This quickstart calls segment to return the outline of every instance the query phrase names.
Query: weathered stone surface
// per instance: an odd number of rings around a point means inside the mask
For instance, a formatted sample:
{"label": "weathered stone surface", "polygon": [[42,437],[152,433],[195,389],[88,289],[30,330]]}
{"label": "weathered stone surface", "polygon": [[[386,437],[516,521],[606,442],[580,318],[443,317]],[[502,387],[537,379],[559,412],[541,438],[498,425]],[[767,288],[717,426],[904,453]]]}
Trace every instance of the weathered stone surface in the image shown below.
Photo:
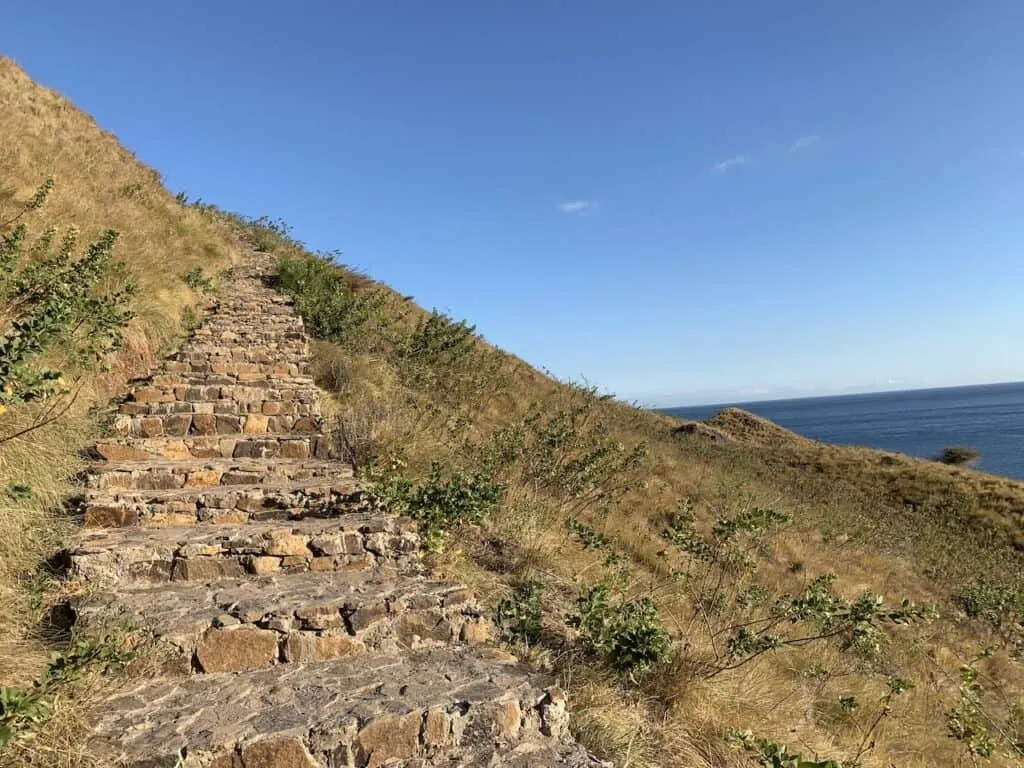
{"label": "weathered stone surface", "polygon": [[419,740],[421,717],[420,712],[413,712],[404,716],[383,716],[368,723],[357,735],[357,759],[368,768],[378,768],[390,760],[407,760],[415,757],[419,749]]}
{"label": "weathered stone surface", "polygon": [[248,626],[209,629],[203,636],[196,647],[196,658],[203,672],[234,672],[254,669],[270,664],[277,658],[278,646],[277,634],[270,630],[263,630]]}
{"label": "weathered stone surface", "polygon": [[241,748],[241,757],[244,768],[320,768],[298,738],[274,738],[272,739],[261,739],[249,743]]}
{"label": "weathered stone surface", "polygon": [[[302,558],[311,570],[318,563],[317,571],[343,571],[386,566],[406,574],[420,571],[418,556],[419,540],[411,520],[368,514],[349,514],[330,520],[309,519],[291,522],[286,528],[275,522],[203,527],[194,531],[172,527],[113,530],[95,529],[80,536],[78,544],[67,550],[70,577],[91,583],[102,588],[136,583],[150,577],[136,575],[146,570],[140,564],[156,562],[172,564],[175,580],[207,580],[256,574],[256,558],[267,557],[280,561],[284,557],[268,555],[267,548],[283,536],[300,538],[310,542],[325,537],[337,536],[350,543],[349,553],[337,556]],[[382,536],[386,538],[386,547],[370,553],[367,542]],[[462,590],[452,590],[453,605],[462,599]],[[171,577],[169,569],[165,575],[153,577],[163,581]],[[384,526],[384,533],[366,533]],[[264,573],[271,567],[265,563],[260,566]],[[197,557],[198,547],[207,554]]]}

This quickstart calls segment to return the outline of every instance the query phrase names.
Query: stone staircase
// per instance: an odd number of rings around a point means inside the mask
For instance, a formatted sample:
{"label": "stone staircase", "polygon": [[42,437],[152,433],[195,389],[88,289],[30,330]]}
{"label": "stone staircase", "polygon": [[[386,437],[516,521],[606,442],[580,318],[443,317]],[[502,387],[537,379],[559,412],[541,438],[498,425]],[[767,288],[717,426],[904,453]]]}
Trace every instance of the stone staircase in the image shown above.
{"label": "stone staircase", "polygon": [[471,593],[460,585],[431,578],[420,562],[416,524],[375,509],[347,469],[333,460],[321,426],[316,386],[307,371],[308,353],[302,323],[287,299],[264,283],[273,270],[273,259],[255,252],[232,274],[221,299],[189,342],[152,377],[134,387],[112,420],[113,436],[98,442],[85,484],[84,529],[67,556],[69,578],[85,587],[71,605],[80,624],[128,619],[152,634],[166,659],[159,676],[134,681],[98,707],[89,749],[103,765],[143,768],[305,768],[543,766],[586,768],[604,765],[572,741],[564,696],[558,688],[488,642],[490,626]]}

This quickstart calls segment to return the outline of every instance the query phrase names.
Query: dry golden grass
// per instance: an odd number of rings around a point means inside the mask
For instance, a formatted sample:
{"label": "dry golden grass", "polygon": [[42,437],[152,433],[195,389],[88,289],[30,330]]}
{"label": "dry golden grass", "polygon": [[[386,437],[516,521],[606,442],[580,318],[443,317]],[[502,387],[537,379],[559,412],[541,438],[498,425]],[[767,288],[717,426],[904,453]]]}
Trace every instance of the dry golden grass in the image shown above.
{"label": "dry golden grass", "polygon": [[[564,624],[580,585],[598,581],[604,573],[603,556],[582,548],[565,530],[566,512],[528,487],[510,487],[503,504],[482,527],[463,532],[430,561],[438,573],[468,582],[486,604],[494,605],[525,578],[546,583],[545,622],[549,651],[529,650],[529,657],[560,672],[573,694],[575,729],[585,744],[620,765],[712,768],[750,766],[750,759],[726,743],[729,731],[749,729],[806,754],[849,760],[858,754],[864,768],[968,766],[974,762],[946,732],[946,714],[956,702],[960,668],[993,639],[984,628],[959,616],[950,599],[954,588],[983,573],[1005,581],[1021,571],[1021,553],[1014,548],[1024,484],[883,452],[821,445],[744,412],[727,412],[702,429],[679,430],[679,421],[610,400],[598,406],[600,417],[622,444],[648,443],[650,453],[642,471],[645,483],[604,516],[588,510],[581,515],[628,557],[632,595],[654,595],[664,622],[680,646],[689,645],[688,661],[637,687],[560,649],[571,647],[573,634]],[[799,592],[815,575],[837,572],[836,591],[851,598],[868,589],[894,600],[904,597],[938,606],[943,616],[936,623],[893,630],[882,666],[870,669],[830,643],[780,651],[708,680],[694,673],[693,661],[712,656],[707,640],[689,619],[691,603],[669,582],[660,534],[667,514],[681,498],[690,500],[704,529],[715,519],[755,505],[789,513],[795,521],[758,558],[758,581],[774,594]],[[566,406],[577,395],[511,356],[505,362],[503,396],[471,403],[474,420],[454,437],[441,427],[455,411],[444,411],[430,422],[394,406],[409,398],[385,359],[352,363],[361,372],[339,390],[339,406],[376,425],[375,448],[403,450],[414,473],[439,458],[464,467],[463,439],[479,440],[539,402],[549,413]],[[987,670],[993,711],[1009,712],[1007,704],[1024,697],[1024,669],[1003,650],[978,666]],[[916,687],[894,700],[891,713],[878,719],[888,674],[909,678]],[[314,349],[323,368],[346,369],[347,351],[323,342]],[[842,696],[855,696],[861,708],[847,713],[838,703]],[[1014,765],[1013,760],[996,756],[991,765]]]}
{"label": "dry golden grass", "polygon": [[[0,603],[4,608],[4,620],[0,628],[0,683],[25,686],[37,675],[63,637],[48,630],[43,620],[56,586],[46,578],[44,563],[60,546],[74,526],[59,512],[72,487],[68,481],[83,466],[78,452],[96,435],[97,423],[87,410],[122,390],[128,378],[142,374],[161,352],[168,350],[180,333],[182,312],[203,300],[180,279],[183,273],[200,264],[212,275],[232,262],[236,246],[230,227],[179,203],[162,185],[159,174],[142,163],[62,96],[33,82],[13,61],[0,57],[0,219],[8,218],[50,176],[57,183],[44,208],[21,219],[36,236],[49,226],[78,226],[82,243],[90,242],[110,227],[121,233],[115,255],[127,264],[130,276],[140,287],[125,345],[107,374],[82,379],[79,397],[67,415],[56,423],[0,445]],[[31,409],[21,406],[0,415],[0,434],[11,434],[31,420]],[[43,739],[37,741],[39,764],[62,764],[61,749]],[[12,484],[31,486],[33,498],[15,501],[5,491]],[[69,718],[56,718],[53,734],[59,734]],[[34,764],[23,754],[21,764]]]}

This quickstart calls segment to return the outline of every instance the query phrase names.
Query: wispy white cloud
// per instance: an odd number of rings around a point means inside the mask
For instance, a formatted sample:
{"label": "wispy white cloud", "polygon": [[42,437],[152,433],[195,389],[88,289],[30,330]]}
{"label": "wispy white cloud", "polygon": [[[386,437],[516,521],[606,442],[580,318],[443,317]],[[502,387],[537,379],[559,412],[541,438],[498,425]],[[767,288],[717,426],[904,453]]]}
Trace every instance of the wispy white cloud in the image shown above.
{"label": "wispy white cloud", "polygon": [[723,173],[746,164],[749,160],[748,155],[736,155],[736,156],[729,158],[718,163],[713,166],[712,170],[717,173]]}
{"label": "wispy white cloud", "polygon": [[816,135],[807,135],[798,138],[790,144],[787,151],[793,153],[810,147],[816,144],[820,141],[820,137]]}
{"label": "wispy white cloud", "polygon": [[563,202],[558,205],[559,210],[567,214],[582,214],[592,211],[595,207],[593,201],[581,200]]}

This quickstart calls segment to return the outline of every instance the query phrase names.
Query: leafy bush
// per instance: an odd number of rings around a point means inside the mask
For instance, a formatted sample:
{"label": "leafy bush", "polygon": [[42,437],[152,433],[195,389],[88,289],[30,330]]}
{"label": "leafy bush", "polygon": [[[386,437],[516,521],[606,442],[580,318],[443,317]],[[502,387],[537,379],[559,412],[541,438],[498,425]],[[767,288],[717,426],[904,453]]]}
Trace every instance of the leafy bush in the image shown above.
{"label": "leafy bush", "polygon": [[943,449],[942,453],[936,458],[937,461],[945,464],[958,466],[967,465],[973,462],[978,458],[979,454],[977,450],[971,448],[960,446],[950,446]]}
{"label": "leafy bush", "polygon": [[483,448],[482,462],[508,478],[510,485],[534,488],[552,498],[567,513],[574,515],[586,508],[598,505],[607,506],[622,498],[626,492],[638,486],[643,480],[638,471],[647,457],[647,445],[640,443],[630,448],[618,441],[599,417],[598,406],[602,399],[591,390],[576,389],[575,402],[559,410],[538,406],[520,420],[495,430],[488,445]]}
{"label": "leafy bush", "polygon": [[427,546],[437,547],[448,530],[457,525],[479,523],[500,500],[503,488],[489,473],[480,471],[462,474],[453,471],[446,472],[440,462],[434,462],[427,477],[417,481],[401,475],[403,463],[394,459],[388,467],[371,472],[375,496],[394,513],[407,515],[418,521]]}
{"label": "leafy bush", "polygon": [[202,266],[197,266],[184,274],[183,279],[188,286],[193,289],[202,291],[204,293],[208,293],[212,291],[213,285],[211,278],[205,275]]}
{"label": "leafy bush", "polygon": [[281,258],[278,268],[280,287],[294,299],[296,307],[310,330],[316,337],[345,344],[349,348],[361,348],[364,344],[377,342],[371,335],[362,333],[370,320],[383,321],[381,311],[385,296],[380,292],[359,292],[328,257],[300,256]]}
{"label": "leafy bush", "polygon": [[[124,265],[112,259],[118,233],[109,230],[76,257],[78,231],[70,227],[59,240],[56,228],[47,229],[30,245],[26,224],[17,222],[28,213],[42,207],[54,185],[49,179],[15,217],[0,223],[0,413],[13,406],[70,394],[69,380],[102,364],[108,354],[120,348],[125,328],[133,316],[130,305],[136,286],[124,277]],[[35,421],[30,429],[53,420],[63,412],[54,405]]]}
{"label": "leafy bush", "polygon": [[620,594],[613,605],[611,585],[606,581],[587,588],[576,601],[575,612],[566,619],[569,626],[578,629],[585,640],[594,650],[602,653],[610,667],[635,679],[668,657],[671,647],[669,635],[660,622],[658,611],[652,600],[646,597],[636,600],[627,600]]}
{"label": "leafy bush", "polygon": [[511,598],[504,598],[498,603],[495,613],[495,623],[499,631],[501,639],[510,643],[522,643],[529,646],[538,644],[541,637],[541,622],[544,585],[537,581],[531,580],[519,584]]}
{"label": "leafy bush", "polygon": [[[749,731],[730,731],[726,741],[735,748],[742,750],[756,761],[763,768],[861,768],[865,755],[875,747],[874,734],[883,720],[891,715],[893,700],[915,686],[905,678],[889,677],[886,693],[880,698],[880,706],[869,727],[862,733],[855,751],[850,757],[842,760],[822,758],[816,754],[813,758],[805,758],[802,754],[790,752],[788,746],[766,738],[755,736]],[[845,696],[840,699],[840,708],[848,714],[859,709],[860,703],[852,696]]]}
{"label": "leafy bush", "polygon": [[460,405],[469,400],[468,394],[501,388],[502,382],[500,374],[501,354],[485,346],[476,332],[476,328],[465,321],[457,321],[445,314],[435,310],[428,316],[420,320],[411,332],[396,337],[394,347],[398,369],[405,384],[415,390],[429,393],[434,399]]}
{"label": "leafy bush", "polygon": [[1015,654],[1024,656],[1024,588],[1021,584],[999,583],[984,577],[978,577],[973,583],[960,587],[954,595],[954,601],[970,617],[984,621],[1009,645]]}
{"label": "leafy bush", "polygon": [[0,685],[0,748],[17,738],[30,733],[33,727],[50,716],[53,710],[53,698],[60,685],[80,679],[87,671],[92,670],[101,673],[121,668],[134,657],[134,652],[126,649],[122,638],[111,635],[78,639],[71,648],[63,653],[55,654],[39,680],[28,690]]}
{"label": "leafy bush", "polygon": [[716,521],[708,538],[697,532],[692,509],[684,503],[663,532],[663,537],[688,557],[687,569],[673,569],[673,575],[689,591],[694,607],[690,625],[692,631],[703,631],[715,656],[702,667],[707,678],[744,665],[764,654],[783,647],[800,647],[834,638],[840,640],[843,648],[871,658],[879,653],[885,637],[882,626],[929,620],[935,616],[934,610],[903,599],[899,607],[888,607],[882,597],[866,591],[853,601],[833,592],[834,573],[814,578],[801,593],[781,595],[765,606],[767,593],[754,582],[755,565],[751,555],[763,544],[766,534],[789,522],[789,516],[769,509],[753,508]]}

